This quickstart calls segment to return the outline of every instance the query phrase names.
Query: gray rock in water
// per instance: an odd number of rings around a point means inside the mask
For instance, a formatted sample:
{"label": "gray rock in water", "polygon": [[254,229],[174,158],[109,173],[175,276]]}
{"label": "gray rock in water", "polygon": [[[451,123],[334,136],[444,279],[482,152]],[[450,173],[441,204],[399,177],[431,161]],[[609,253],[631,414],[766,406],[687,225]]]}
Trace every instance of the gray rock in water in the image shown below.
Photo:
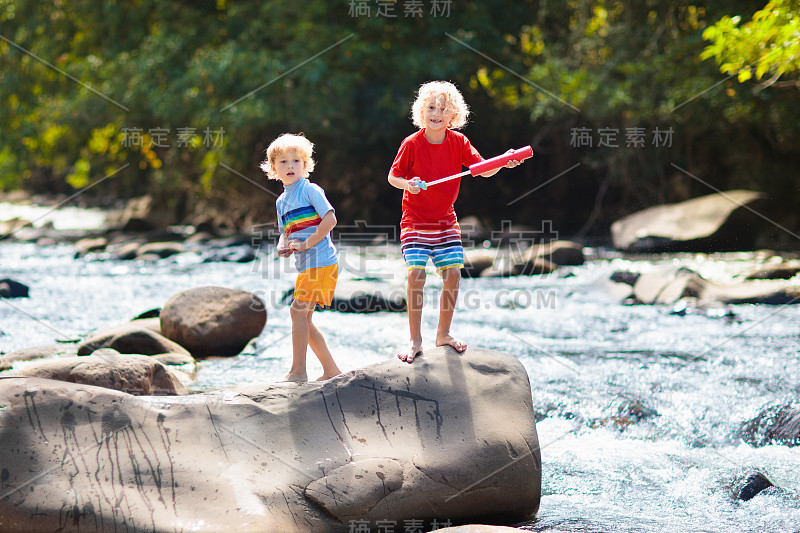
{"label": "gray rock in water", "polygon": [[528,248],[524,253],[524,261],[530,262],[537,258],[544,259],[558,266],[576,266],[583,265],[585,261],[582,245],[576,242],[560,240],[556,240],[545,244],[535,244]]}
{"label": "gray rock in water", "polygon": [[179,353],[166,353],[168,354],[163,354],[151,356],[155,360],[163,364],[172,370],[179,370],[190,377],[194,377],[196,373],[196,362],[191,355]]}
{"label": "gray rock in water", "polygon": [[255,249],[248,244],[238,244],[240,245],[230,246],[220,249],[210,249],[205,252],[204,262],[236,262],[241,263],[254,261],[257,257]]}
{"label": "gray rock in water", "polygon": [[160,317],[161,308],[155,308],[143,312],[139,314],[131,320],[138,320],[156,318]]}
{"label": "gray rock in water", "polygon": [[483,271],[492,267],[498,252],[496,249],[478,249],[476,250],[466,250],[464,254],[464,266],[461,270],[462,277],[467,278],[475,278],[480,276]]}
{"label": "gray rock in water", "polygon": [[627,285],[634,286],[641,274],[637,272],[623,271],[616,271],[610,276],[610,281]]}
{"label": "gray rock in water", "polygon": [[800,444],[800,409],[795,405],[772,406],[764,410],[752,420],[745,424],[741,431],[741,438],[750,445],[759,447],[774,443],[789,446],[796,446]]}
{"label": "gray rock in water", "polygon": [[698,297],[700,275],[688,268],[671,266],[658,269],[639,275],[633,286],[634,295],[639,302],[649,304],[672,304],[685,297]]}
{"label": "gray rock in water", "polygon": [[48,358],[65,355],[72,356],[76,355],[76,346],[73,344],[51,344],[49,345],[40,345],[17,350],[2,355],[2,359],[10,363],[17,361],[26,361],[44,358]]}
{"label": "gray rock in water", "polygon": [[36,377],[73,383],[91,385],[128,393],[134,395],[171,395],[184,394],[186,390],[179,380],[161,363],[149,357],[135,354],[120,354],[108,349],[101,349],[102,355],[68,357],[41,361],[33,364],[18,372],[18,376]]}
{"label": "gray rock in water", "polygon": [[127,233],[135,233],[151,231],[159,227],[165,227],[170,224],[169,215],[166,210],[158,209],[158,206],[151,196],[147,195],[141,197],[129,199],[125,203],[124,209],[114,213],[107,219],[107,224],[111,227],[118,228]]}
{"label": "gray rock in water", "polygon": [[[366,279],[350,279],[338,281],[331,304],[327,309],[347,313],[403,312],[407,309],[406,295],[403,287],[380,280]],[[293,287],[283,295],[281,302],[287,304],[291,303],[294,292]]]}
{"label": "gray rock in water", "polygon": [[528,376],[516,357],[473,347],[462,355],[449,348],[431,349],[409,365],[394,358],[323,382],[271,384],[222,393],[152,399],[81,385],[29,378],[0,379],[0,403],[5,424],[0,452],[4,488],[0,503],[0,527],[5,532],[50,532],[67,526],[69,530],[262,532],[271,531],[313,532],[352,531],[353,519],[375,530],[379,521],[413,521],[427,528],[433,521],[515,523],[535,517],[540,502],[541,462]]}
{"label": "gray rock in water", "polygon": [[725,283],[708,280],[689,268],[671,266],[641,274],[636,280],[633,287],[637,301],[648,304],[674,304],[683,298],[693,298],[701,305],[724,304],[752,304],[757,303],[775,305],[800,303],[800,286],[789,280],[747,280]]}
{"label": "gray rock in water", "polygon": [[482,221],[477,216],[467,216],[459,219],[459,226],[461,230],[463,244],[465,248],[478,245],[490,237],[490,232]]}
{"label": "gray rock in water", "polygon": [[759,280],[790,279],[796,276],[800,271],[800,266],[792,264],[770,264],[766,265],[763,265],[759,268],[743,275],[747,280]]}
{"label": "gray rock in water", "polygon": [[134,241],[116,245],[107,249],[110,253],[111,258],[119,260],[132,260],[136,258],[139,250],[142,246],[142,242]]}
{"label": "gray rock in water", "polygon": [[406,299],[405,290],[401,287],[385,283],[368,281],[347,281],[338,282],[331,305],[331,309],[341,312],[350,313],[394,312],[402,312],[406,310]]}
{"label": "gray rock in water", "polygon": [[0,279],[0,298],[25,298],[29,297],[29,287],[17,281],[8,278]]}
{"label": "gray rock in water", "polygon": [[558,265],[542,257],[531,257],[529,260],[514,264],[511,269],[512,275],[534,275],[549,274],[553,272],[557,269]]}
{"label": "gray rock in water", "polygon": [[177,242],[152,242],[138,247],[136,254],[137,259],[140,259],[144,257],[154,255],[160,258],[165,258],[177,254],[185,252],[186,250],[185,246],[181,243]]}
{"label": "gray rock in water", "polygon": [[136,318],[132,319],[129,325],[148,330],[152,331],[161,335],[161,331],[160,316],[148,318]]}
{"label": "gray rock in water", "polygon": [[108,244],[108,239],[101,237],[89,237],[77,241],[73,246],[75,250],[74,257],[79,258],[93,252],[99,252],[104,250]]}
{"label": "gray rock in water", "polygon": [[670,314],[678,316],[696,315],[703,316],[708,318],[725,319],[728,323],[741,322],[741,320],[728,305],[712,302],[701,302],[696,298],[690,297],[686,297],[680,299],[674,303],[670,311]]}
{"label": "gray rock in water", "polygon": [[764,490],[775,485],[766,477],[766,476],[758,472],[757,472],[750,475],[747,479],[744,486],[740,490],[737,497],[739,500],[748,501]]}
{"label": "gray rock in water", "polygon": [[259,336],[267,321],[267,313],[265,303],[255,294],[244,291],[220,287],[199,287],[179,292],[172,296],[165,304],[160,315],[161,330],[163,335],[187,349],[195,357],[220,356],[233,356],[239,354],[251,339]]}
{"label": "gray rock in water", "polygon": [[501,268],[495,265],[489,267],[483,270],[480,274],[480,278],[491,278],[508,277],[526,275],[534,275],[549,274],[553,272],[557,269],[556,265],[545,259],[539,258],[535,258],[530,261],[517,263],[512,265],[507,264]]}
{"label": "gray rock in water", "polygon": [[153,355],[168,353],[189,353],[185,348],[147,327],[159,319],[143,319],[101,330],[92,334],[78,346],[78,355],[89,355],[100,348],[112,348],[123,354],[130,354]]}
{"label": "gray rock in water", "polygon": [[685,251],[699,252],[744,250],[753,249],[756,241],[755,222],[759,220],[746,208],[767,196],[763,193],[744,190],[732,190],[695,198],[679,203],[654,206],[627,216],[613,223],[611,229],[614,247],[631,252],[646,252],[655,253]]}

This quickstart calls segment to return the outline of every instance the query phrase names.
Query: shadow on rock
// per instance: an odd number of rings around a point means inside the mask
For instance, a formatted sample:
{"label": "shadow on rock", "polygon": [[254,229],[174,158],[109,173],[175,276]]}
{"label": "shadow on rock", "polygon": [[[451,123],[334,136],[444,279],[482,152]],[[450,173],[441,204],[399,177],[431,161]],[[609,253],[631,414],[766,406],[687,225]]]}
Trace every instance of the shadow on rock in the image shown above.
{"label": "shadow on rock", "polygon": [[18,422],[5,426],[0,461],[4,468],[0,501],[0,525],[5,533],[93,530],[172,531],[199,524],[207,531],[251,533],[269,531],[319,532],[352,531],[353,520],[374,531],[382,521],[413,522],[429,530],[431,523],[517,523],[534,517],[540,504],[541,461],[527,372],[514,356],[475,348],[462,354],[441,347],[427,352],[410,365],[394,359],[341,375],[325,382],[269,384],[216,393],[152,399],[89,386],[34,378],[13,377],[0,380],[0,401],[3,417]]}

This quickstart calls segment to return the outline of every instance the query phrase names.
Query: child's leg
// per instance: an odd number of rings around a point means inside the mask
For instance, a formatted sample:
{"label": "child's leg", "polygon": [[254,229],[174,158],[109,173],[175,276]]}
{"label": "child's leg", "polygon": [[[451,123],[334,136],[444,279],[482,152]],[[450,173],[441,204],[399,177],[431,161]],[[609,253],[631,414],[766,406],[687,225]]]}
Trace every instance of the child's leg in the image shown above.
{"label": "child's leg", "polygon": [[332,300],[338,274],[338,263],[323,267],[313,267],[305,270],[300,273],[295,283],[294,299],[290,309],[293,326],[293,360],[292,367],[283,381],[307,381],[306,360],[309,344],[323,366],[323,376],[319,379],[325,379],[341,373],[334,361],[321,334],[314,325],[312,321],[312,315],[318,302],[329,306]]}
{"label": "child's leg", "polygon": [[437,335],[436,346],[450,345],[459,352],[463,352],[467,347],[466,343],[456,339],[450,334],[450,329],[455,309],[461,276],[459,268],[447,268],[441,272],[443,279],[443,287],[440,299],[440,314]]}
{"label": "child's leg", "polygon": [[323,369],[323,374],[317,379],[318,381],[332,378],[337,375],[341,374],[341,371],[335,362],[328,348],[323,335],[313,323],[311,312],[308,316],[309,334],[308,343],[322,365]]}
{"label": "child's leg", "polygon": [[423,303],[423,292],[426,276],[424,268],[412,268],[408,270],[407,295],[407,303],[411,345],[409,352],[398,354],[398,357],[403,361],[411,363],[418,354],[422,353],[422,345],[421,322]]}
{"label": "child's leg", "polygon": [[307,381],[306,362],[307,348],[309,343],[310,327],[310,316],[316,304],[312,302],[293,300],[290,309],[290,313],[292,321],[293,360],[291,368],[282,381]]}

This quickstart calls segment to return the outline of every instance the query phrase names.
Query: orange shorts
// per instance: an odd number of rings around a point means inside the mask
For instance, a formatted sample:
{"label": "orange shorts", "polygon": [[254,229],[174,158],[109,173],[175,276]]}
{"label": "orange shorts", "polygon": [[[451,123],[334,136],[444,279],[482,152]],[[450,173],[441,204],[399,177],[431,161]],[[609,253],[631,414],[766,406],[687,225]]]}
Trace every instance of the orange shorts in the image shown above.
{"label": "orange shorts", "polygon": [[295,282],[294,299],[301,301],[315,302],[327,306],[331,305],[332,300],[338,277],[338,263],[325,267],[309,268],[299,274]]}

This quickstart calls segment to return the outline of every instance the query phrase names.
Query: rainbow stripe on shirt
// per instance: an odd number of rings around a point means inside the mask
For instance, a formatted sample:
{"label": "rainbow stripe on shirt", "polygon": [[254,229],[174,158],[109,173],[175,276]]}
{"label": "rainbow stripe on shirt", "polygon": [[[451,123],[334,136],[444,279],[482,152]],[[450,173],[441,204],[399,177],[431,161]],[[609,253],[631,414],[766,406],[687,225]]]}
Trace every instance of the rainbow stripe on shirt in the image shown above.
{"label": "rainbow stripe on shirt", "polygon": [[301,230],[320,225],[321,218],[313,206],[305,206],[287,212],[283,217],[284,232],[287,236],[293,233]]}

